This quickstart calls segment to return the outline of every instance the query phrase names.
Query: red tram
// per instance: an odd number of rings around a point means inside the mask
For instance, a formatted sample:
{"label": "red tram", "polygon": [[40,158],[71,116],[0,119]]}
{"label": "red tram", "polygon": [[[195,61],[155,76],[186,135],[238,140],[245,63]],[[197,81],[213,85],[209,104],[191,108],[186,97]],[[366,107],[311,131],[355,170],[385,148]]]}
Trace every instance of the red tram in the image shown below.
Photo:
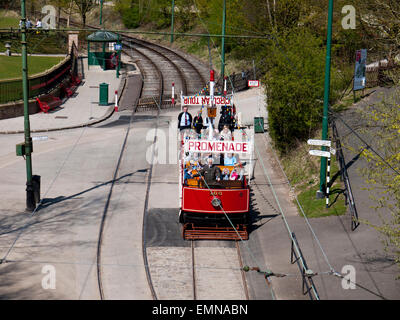
{"label": "red tram", "polygon": [[[249,181],[252,164],[253,141],[244,134],[239,136],[244,137],[240,142],[233,139],[220,140],[214,136],[213,121],[208,119],[208,134],[201,135],[191,132],[181,134],[179,162],[179,179],[180,205],[179,220],[183,227],[183,239],[201,239],[248,240],[248,235],[250,192]],[[201,170],[200,162],[206,163],[208,156],[218,160],[228,153],[235,156],[236,164],[226,165],[217,163],[213,165],[219,168],[219,172],[224,174],[225,179],[210,181],[200,174]],[[208,110],[208,118],[211,118],[216,115],[216,107],[212,105]],[[240,158],[251,159],[245,163]],[[235,173],[237,177],[231,177]]]}

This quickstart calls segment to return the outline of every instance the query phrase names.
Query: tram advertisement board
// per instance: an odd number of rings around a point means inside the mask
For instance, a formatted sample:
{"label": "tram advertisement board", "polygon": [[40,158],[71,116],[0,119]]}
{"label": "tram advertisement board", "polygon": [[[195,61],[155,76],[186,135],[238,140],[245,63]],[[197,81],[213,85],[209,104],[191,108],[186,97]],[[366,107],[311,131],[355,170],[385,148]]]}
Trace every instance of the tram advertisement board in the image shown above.
{"label": "tram advertisement board", "polygon": [[210,105],[213,100],[213,106],[232,106],[233,103],[231,98],[222,96],[214,96],[212,100],[210,96],[181,96],[181,105],[184,106],[182,105],[206,106]]}
{"label": "tram advertisement board", "polygon": [[251,152],[251,144],[248,142],[226,141],[221,141],[199,140],[189,140],[185,142],[185,152],[206,153],[228,153],[243,154],[247,154]]}

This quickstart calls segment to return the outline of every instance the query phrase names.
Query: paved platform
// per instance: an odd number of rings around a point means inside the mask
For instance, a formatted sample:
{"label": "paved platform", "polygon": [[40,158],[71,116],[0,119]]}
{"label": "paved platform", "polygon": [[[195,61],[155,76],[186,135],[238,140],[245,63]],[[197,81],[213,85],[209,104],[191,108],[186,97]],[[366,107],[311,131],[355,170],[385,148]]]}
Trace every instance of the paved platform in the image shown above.
{"label": "paved platform", "polygon": [[[55,130],[73,128],[93,124],[102,120],[110,116],[114,110],[114,92],[120,88],[122,77],[116,78],[116,70],[111,70],[103,71],[100,67],[91,66],[88,71],[87,59],[83,58],[84,70],[84,78],[81,85],[77,89],[74,95],[68,99],[59,107],[46,114],[41,112],[30,116],[30,126],[32,132],[50,131]],[[19,133],[24,131],[24,116],[0,120],[0,133]],[[99,85],[104,82],[109,84],[109,106],[99,106]]]}
{"label": "paved platform", "polygon": [[264,91],[262,87],[258,88],[254,88],[236,93],[235,92],[234,101],[238,113],[241,112],[242,125],[247,126],[254,125],[254,117],[264,117],[264,126],[266,129],[267,125],[268,114],[266,106],[266,97]]}

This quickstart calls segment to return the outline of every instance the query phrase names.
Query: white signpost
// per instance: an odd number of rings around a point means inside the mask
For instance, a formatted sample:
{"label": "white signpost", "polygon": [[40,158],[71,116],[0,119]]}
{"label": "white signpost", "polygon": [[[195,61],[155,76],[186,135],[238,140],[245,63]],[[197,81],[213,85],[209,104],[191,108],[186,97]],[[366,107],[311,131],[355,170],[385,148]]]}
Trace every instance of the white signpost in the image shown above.
{"label": "white signpost", "polygon": [[311,155],[317,156],[330,158],[331,154],[331,153],[327,151],[315,150],[310,150],[309,153]]}
{"label": "white signpost", "polygon": [[310,139],[306,142],[310,145],[329,147],[329,151],[315,150],[309,150],[309,154],[315,156],[326,157],[328,161],[327,171],[326,192],[326,208],[330,207],[329,206],[329,196],[330,168],[330,163],[331,155],[335,155],[336,151],[335,149],[331,148],[331,141],[327,140],[316,140]]}
{"label": "white signpost", "polygon": [[306,142],[310,145],[322,146],[331,147],[331,141],[327,140],[318,140],[310,139]]}

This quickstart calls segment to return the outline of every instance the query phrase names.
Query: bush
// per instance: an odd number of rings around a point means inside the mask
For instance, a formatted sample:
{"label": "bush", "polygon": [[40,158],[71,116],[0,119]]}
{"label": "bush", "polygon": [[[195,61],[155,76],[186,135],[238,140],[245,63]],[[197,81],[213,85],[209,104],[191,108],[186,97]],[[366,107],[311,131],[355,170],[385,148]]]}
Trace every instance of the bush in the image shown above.
{"label": "bush", "polygon": [[133,29],[138,27],[140,26],[140,22],[139,9],[136,5],[135,7],[129,8],[128,8],[121,14],[123,23],[124,23],[125,27],[129,29]]}
{"label": "bush", "polygon": [[[294,146],[298,140],[302,141],[309,138],[322,121],[324,86],[325,54],[325,49],[322,41],[306,30],[298,30],[285,36],[275,37],[268,53],[267,64],[268,69],[265,78],[267,90],[268,118],[270,134],[280,152],[286,153]],[[339,81],[334,69],[331,73],[331,100],[335,100],[337,94],[337,89],[344,85]]]}

